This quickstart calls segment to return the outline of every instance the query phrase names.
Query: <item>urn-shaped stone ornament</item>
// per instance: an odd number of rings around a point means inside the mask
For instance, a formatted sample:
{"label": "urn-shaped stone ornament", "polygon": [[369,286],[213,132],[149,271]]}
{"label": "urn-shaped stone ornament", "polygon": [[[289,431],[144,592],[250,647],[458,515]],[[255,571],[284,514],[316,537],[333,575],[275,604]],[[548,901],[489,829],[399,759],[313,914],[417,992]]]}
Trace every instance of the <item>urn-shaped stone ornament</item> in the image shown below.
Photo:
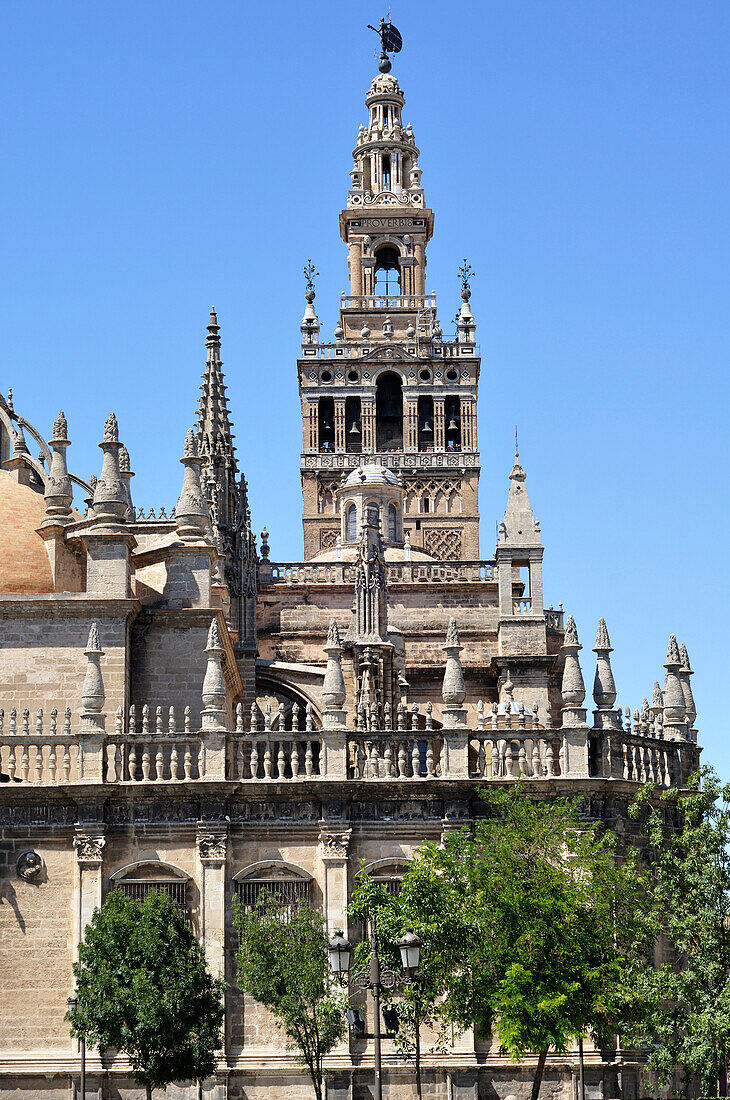
{"label": "urn-shaped stone ornament", "polygon": [[442,690],[442,698],[444,703],[451,706],[458,706],[462,704],[465,698],[466,690],[459,655],[462,648],[455,619],[451,618],[448,626],[446,642],[443,648],[446,654],[446,662]]}
{"label": "urn-shaped stone ornament", "polygon": [[202,700],[206,708],[222,709],[225,703],[226,697],[225,683],[221,663],[221,657],[223,650],[221,643],[217,619],[213,619],[210,625],[206,649],[207,659],[207,666],[202,689]]}
{"label": "urn-shaped stone ornament", "polygon": [[326,708],[338,708],[342,706],[345,700],[345,685],[341,665],[341,654],[342,650],[339,633],[336,622],[333,617],[330,622],[325,650],[328,655],[328,661],[323,686],[323,702]]}
{"label": "urn-shaped stone ornament", "polygon": [[82,705],[86,711],[98,713],[102,711],[105,699],[105,693],[100,663],[100,659],[104,654],[100,644],[98,625],[95,621],[91,623],[85,654],[87,658],[87,667],[81,695]]}

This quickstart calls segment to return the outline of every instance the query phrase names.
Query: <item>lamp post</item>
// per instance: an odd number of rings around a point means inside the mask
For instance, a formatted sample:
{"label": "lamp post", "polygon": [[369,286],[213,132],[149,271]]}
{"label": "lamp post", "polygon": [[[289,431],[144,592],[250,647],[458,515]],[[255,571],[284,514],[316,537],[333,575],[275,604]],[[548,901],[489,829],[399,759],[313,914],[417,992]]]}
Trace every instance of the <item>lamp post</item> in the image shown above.
{"label": "lamp post", "polygon": [[[79,1042],[80,1042],[81,1064],[80,1087],[80,1100],[86,1100],[86,1044],[85,1037],[81,1036]],[[68,997],[67,1002],[69,1014],[72,1014],[76,1009],[78,1005],[78,1001],[77,996],[73,995]]]}
{"label": "lamp post", "polygon": [[[368,989],[372,992],[374,1012],[374,1032],[370,1034],[365,1033],[361,1015],[354,1010],[347,1012],[351,1029],[359,1031],[362,1037],[374,1039],[375,1091],[374,1100],[382,1100],[382,1058],[381,1039],[389,1037],[389,1033],[382,1034],[380,1028],[380,1001],[382,989],[392,989],[405,979],[394,970],[382,968],[378,952],[377,927],[375,919],[371,917],[371,950],[369,971],[365,971],[354,978],[353,983],[357,988]],[[331,969],[343,986],[348,980],[352,961],[352,946],[339,930],[328,943],[328,953]],[[420,960],[421,940],[409,928],[398,942],[406,982],[414,981]]]}

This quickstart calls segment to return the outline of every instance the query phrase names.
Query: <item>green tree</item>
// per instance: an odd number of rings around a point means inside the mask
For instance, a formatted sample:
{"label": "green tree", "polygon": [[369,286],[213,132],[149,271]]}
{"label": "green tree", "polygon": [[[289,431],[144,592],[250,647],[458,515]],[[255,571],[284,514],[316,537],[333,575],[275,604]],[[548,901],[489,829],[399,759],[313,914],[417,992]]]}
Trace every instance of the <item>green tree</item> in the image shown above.
{"label": "green tree", "polygon": [[665,961],[655,968],[650,962],[639,977],[646,1012],[632,1033],[632,1041],[647,1043],[651,1048],[649,1063],[664,1084],[671,1080],[675,1066],[682,1070],[685,1096],[698,1081],[704,1095],[715,1094],[719,1083],[720,1095],[727,1095],[727,1055],[730,1048],[730,861],[727,854],[730,841],[730,785],[722,786],[713,770],[706,768],[689,779],[688,791],[660,790],[649,784],[641,791],[629,813],[641,822],[651,855],[647,887],[654,922],[653,931]]}
{"label": "green tree", "polygon": [[299,905],[286,915],[271,895],[263,891],[253,908],[246,911],[237,899],[234,905],[234,922],[240,938],[237,960],[239,986],[272,1012],[288,1039],[290,1048],[295,1050],[309,1072],[317,1100],[323,1100],[323,1059],[346,1034],[346,997],[334,989],[328,963],[325,923],[320,913],[306,905]]}
{"label": "green tree", "polygon": [[[430,898],[425,899],[425,905],[412,893],[413,879],[405,878],[400,895],[395,896],[363,871],[357,877],[349,910],[350,916],[361,922],[366,932],[371,919],[377,923],[378,954],[382,964],[397,973],[402,971],[401,957],[398,942],[407,929],[412,929],[422,940],[421,960],[415,980],[402,982],[394,991],[383,989],[382,996],[384,1003],[393,1003],[398,1007],[399,1031],[395,1038],[396,1048],[405,1060],[414,1062],[418,1098],[422,1097],[421,1064],[421,1031],[423,1026],[432,1027],[440,1023],[440,1007],[448,976],[443,967],[443,952],[431,950],[427,927],[424,922],[424,909],[431,918]],[[354,970],[364,970],[370,962],[371,942],[365,937],[355,948]]]}
{"label": "green tree", "polygon": [[113,1048],[128,1055],[135,1078],[144,1085],[149,1100],[153,1089],[179,1081],[204,1079],[215,1071],[224,1015],[224,983],[208,974],[202,947],[198,944],[179,906],[165,893],[152,890],[142,902],[128,898],[119,890],[112,891],[93,915],[79,946],[79,962],[74,965],[78,1006],[68,1014],[73,1034],[99,1046]]}
{"label": "green tree", "polygon": [[579,817],[578,803],[562,799],[533,803],[519,783],[509,789],[482,792],[488,815],[477,822],[472,835],[465,829],[447,836],[443,847],[429,842],[417,851],[402,882],[414,927],[424,942],[424,953],[438,956],[439,981],[444,991],[438,1015],[462,1028],[475,1024],[483,1034],[497,1033],[501,1045],[519,1060],[531,1052],[539,1055],[531,1096],[537,1098],[549,1050],[563,1051],[587,1031],[604,1043],[636,1006],[631,977],[646,946],[646,925],[640,880],[634,858],[616,859],[616,840],[610,832],[600,835]]}

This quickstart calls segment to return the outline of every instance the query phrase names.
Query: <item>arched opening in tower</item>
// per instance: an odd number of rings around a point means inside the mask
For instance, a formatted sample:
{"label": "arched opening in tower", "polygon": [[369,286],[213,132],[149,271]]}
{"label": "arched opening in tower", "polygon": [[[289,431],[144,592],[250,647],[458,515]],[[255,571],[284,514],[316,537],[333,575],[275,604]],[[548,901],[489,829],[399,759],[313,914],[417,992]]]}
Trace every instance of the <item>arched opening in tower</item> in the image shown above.
{"label": "arched opening in tower", "polygon": [[433,397],[429,396],[422,396],[418,398],[418,451],[431,451],[434,449],[434,406]]}
{"label": "arched opening in tower", "polygon": [[446,419],[445,432],[446,450],[460,451],[462,442],[461,427],[461,410],[460,399],[457,397],[447,397],[445,403],[445,415]]}
{"label": "arched opening in tower", "polygon": [[398,374],[387,372],[378,377],[376,387],[376,445],[378,451],[386,451],[401,450],[403,445],[403,411],[402,380]]}
{"label": "arched opening in tower", "polygon": [[378,250],[376,254],[375,278],[373,294],[377,296],[396,296],[401,294],[401,277],[398,252],[394,246],[384,246]]}
{"label": "arched opening in tower", "polygon": [[361,401],[359,397],[347,397],[345,408],[345,429],[346,449],[347,453],[360,453],[362,449]]}
{"label": "arched opening in tower", "polygon": [[318,402],[319,432],[319,448],[320,452],[333,452],[335,448],[334,399],[331,397],[321,397]]}

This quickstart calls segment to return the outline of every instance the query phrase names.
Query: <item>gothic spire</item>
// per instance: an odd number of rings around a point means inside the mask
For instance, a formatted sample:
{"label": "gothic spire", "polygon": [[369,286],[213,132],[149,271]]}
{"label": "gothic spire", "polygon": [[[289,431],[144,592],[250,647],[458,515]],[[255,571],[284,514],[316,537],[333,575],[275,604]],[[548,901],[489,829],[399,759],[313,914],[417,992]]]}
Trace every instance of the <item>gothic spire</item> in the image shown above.
{"label": "gothic spire", "polygon": [[205,370],[202,377],[201,394],[198,415],[198,451],[201,458],[206,464],[223,462],[235,471],[236,464],[226,392],[220,355],[220,330],[215,311],[212,307],[207,330],[206,346],[207,350]]}

